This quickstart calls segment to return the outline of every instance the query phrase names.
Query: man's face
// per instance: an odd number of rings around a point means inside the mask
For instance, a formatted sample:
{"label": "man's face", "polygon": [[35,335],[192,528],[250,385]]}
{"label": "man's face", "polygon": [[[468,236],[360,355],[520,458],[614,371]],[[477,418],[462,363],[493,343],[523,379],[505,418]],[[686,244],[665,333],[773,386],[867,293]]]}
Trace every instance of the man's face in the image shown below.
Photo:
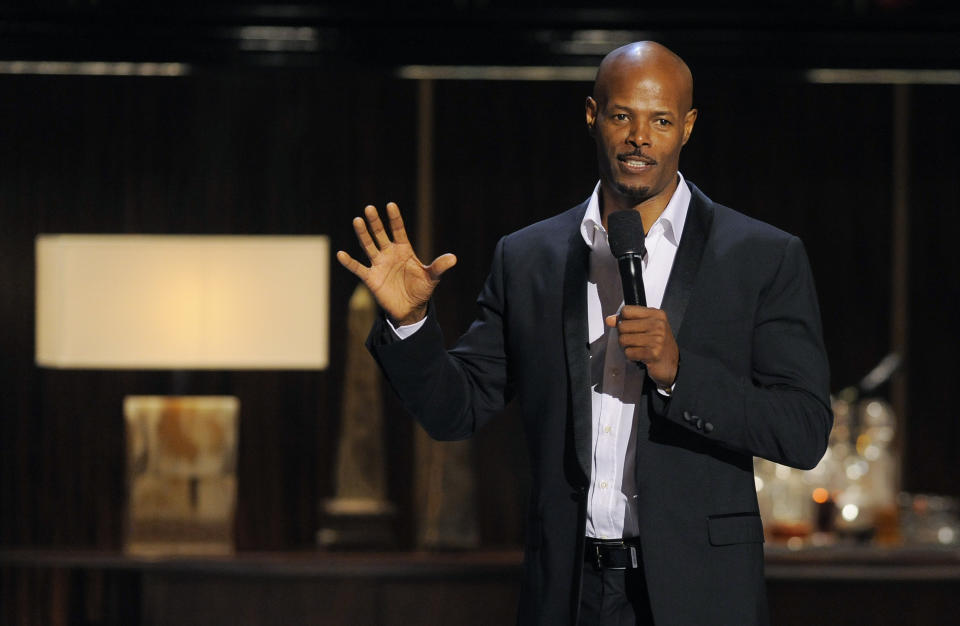
{"label": "man's face", "polygon": [[690,136],[696,117],[696,110],[689,108],[689,96],[681,76],[676,72],[653,63],[638,64],[620,63],[608,72],[595,100],[587,97],[586,119],[596,143],[600,176],[607,194],[621,206],[607,209],[633,207],[649,201],[661,209],[665,207],[674,189],[681,149]]}

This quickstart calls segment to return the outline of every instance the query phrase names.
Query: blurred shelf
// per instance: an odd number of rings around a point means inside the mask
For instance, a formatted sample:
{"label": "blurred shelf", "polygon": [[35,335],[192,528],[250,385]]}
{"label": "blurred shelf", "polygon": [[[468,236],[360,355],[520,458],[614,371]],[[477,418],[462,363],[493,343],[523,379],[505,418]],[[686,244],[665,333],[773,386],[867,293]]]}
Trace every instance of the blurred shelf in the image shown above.
{"label": "blurred shelf", "polygon": [[244,575],[315,578],[344,578],[357,577],[414,579],[418,578],[495,577],[506,575],[519,576],[522,559],[520,551],[481,551],[438,553],[424,552],[334,552],[312,551],[272,552],[241,552],[233,555],[213,556],[143,556],[104,551],[19,549],[15,550],[0,550],[0,567],[27,567],[114,570],[153,572],[179,572],[201,574]]}
{"label": "blurred shelf", "polygon": [[932,546],[897,546],[887,547],[865,546],[845,546],[811,547],[793,550],[781,545],[767,543],[765,547],[766,575],[768,580],[904,580],[927,580],[960,581],[960,548]]}
{"label": "blurred shelf", "polygon": [[[280,552],[246,552],[225,556],[133,556],[114,552],[41,549],[0,549],[0,622],[29,626],[54,623],[104,623],[190,626],[224,622],[236,626],[260,626],[266,623],[321,623],[338,626],[456,623],[465,626],[511,623],[515,618],[523,556],[519,550],[432,553],[416,552],[346,553],[310,551]],[[953,610],[960,587],[960,550],[931,547],[837,547],[794,550],[768,544],[766,548],[766,574],[771,617],[780,626],[863,623],[867,611],[871,625],[881,626],[939,623],[937,619]],[[76,622],[77,616],[86,616],[87,622]]]}
{"label": "blurred shelf", "polygon": [[[233,555],[213,556],[144,556],[102,551],[38,549],[0,549],[0,567],[86,569],[155,572],[176,572],[213,575],[321,578],[345,578],[364,577],[390,579],[463,579],[519,577],[522,565],[522,553],[516,550],[447,552],[332,552],[314,551],[268,552],[241,552]],[[931,546],[898,546],[894,547],[848,546],[814,547],[792,550],[780,545],[767,543],[765,547],[766,572],[768,579],[960,580],[960,548]]]}

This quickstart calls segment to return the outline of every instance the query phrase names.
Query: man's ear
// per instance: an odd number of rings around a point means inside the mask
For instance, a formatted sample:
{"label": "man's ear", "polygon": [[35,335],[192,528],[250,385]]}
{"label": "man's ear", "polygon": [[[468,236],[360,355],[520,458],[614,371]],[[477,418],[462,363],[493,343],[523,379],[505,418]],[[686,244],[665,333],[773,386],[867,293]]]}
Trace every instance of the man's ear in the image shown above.
{"label": "man's ear", "polygon": [[684,125],[682,145],[686,144],[690,137],[696,120],[698,115],[698,110],[691,108],[686,114],[684,118]]}
{"label": "man's ear", "polygon": [[585,116],[588,132],[592,136],[594,136],[595,130],[595,126],[598,110],[598,104],[592,97],[588,96],[585,102]]}

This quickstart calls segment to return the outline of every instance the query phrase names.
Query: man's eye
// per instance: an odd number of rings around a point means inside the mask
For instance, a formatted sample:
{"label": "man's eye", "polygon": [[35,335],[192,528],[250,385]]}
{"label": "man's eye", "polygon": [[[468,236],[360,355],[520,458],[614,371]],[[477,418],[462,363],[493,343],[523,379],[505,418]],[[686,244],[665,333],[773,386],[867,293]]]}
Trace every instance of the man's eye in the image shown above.
{"label": "man's eye", "polygon": [[614,114],[613,118],[618,121],[624,121],[627,119],[627,115],[622,113],[616,113],[618,114]]}
{"label": "man's eye", "polygon": [[666,127],[670,125],[672,123],[668,120],[663,118],[658,118],[655,122],[658,126],[662,127]]}

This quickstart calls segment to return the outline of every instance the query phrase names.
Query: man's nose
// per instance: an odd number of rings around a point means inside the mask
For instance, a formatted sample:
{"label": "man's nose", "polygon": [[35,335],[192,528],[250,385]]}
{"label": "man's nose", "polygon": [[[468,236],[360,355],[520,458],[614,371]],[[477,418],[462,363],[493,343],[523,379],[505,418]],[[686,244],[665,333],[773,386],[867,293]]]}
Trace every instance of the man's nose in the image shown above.
{"label": "man's nose", "polygon": [[635,124],[630,129],[626,141],[635,147],[649,145],[648,135],[640,124]]}

